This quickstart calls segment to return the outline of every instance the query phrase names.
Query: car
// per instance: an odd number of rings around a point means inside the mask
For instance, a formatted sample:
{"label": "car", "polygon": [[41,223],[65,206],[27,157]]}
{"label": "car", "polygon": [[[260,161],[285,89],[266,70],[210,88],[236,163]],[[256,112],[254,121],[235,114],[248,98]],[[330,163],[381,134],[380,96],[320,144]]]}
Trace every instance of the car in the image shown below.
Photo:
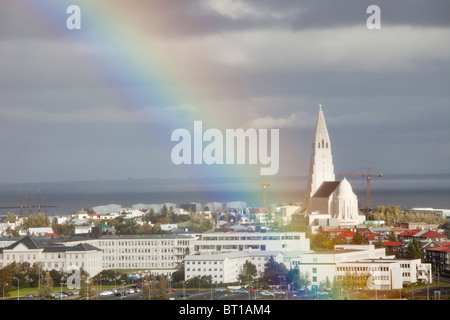
{"label": "car", "polygon": [[55,293],[50,296],[54,299],[61,299],[68,296],[65,295],[60,293]]}
{"label": "car", "polygon": [[216,288],[215,291],[217,292],[221,292],[228,291],[224,288]]}
{"label": "car", "polygon": [[37,297],[33,294],[28,294],[23,297],[24,298],[28,299],[32,298]]}
{"label": "car", "polygon": [[112,291],[108,290],[100,292],[99,296],[100,295],[101,296],[105,296],[112,295],[113,293]]}
{"label": "car", "polygon": [[246,290],[250,293],[252,293],[256,292],[252,289]]}
{"label": "car", "polygon": [[176,292],[177,290],[172,288],[171,287],[170,292]]}
{"label": "car", "polygon": [[131,288],[130,288],[126,290],[126,293],[129,294],[134,294],[135,292],[135,290]]}

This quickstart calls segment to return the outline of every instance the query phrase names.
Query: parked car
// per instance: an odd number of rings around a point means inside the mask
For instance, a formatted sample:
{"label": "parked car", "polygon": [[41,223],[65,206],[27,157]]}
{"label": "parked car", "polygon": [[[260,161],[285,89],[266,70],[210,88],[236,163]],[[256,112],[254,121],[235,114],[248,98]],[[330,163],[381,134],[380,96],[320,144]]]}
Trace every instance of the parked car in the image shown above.
{"label": "parked car", "polygon": [[221,292],[228,291],[224,288],[218,287],[220,288],[216,288],[215,291],[217,292]]}

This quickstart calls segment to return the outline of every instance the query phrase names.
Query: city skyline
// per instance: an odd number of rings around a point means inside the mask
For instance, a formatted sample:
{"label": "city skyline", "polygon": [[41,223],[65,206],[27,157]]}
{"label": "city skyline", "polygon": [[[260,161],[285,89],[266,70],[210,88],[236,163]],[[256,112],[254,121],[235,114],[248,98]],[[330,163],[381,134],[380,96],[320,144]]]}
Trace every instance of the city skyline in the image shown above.
{"label": "city skyline", "polygon": [[313,132],[318,106],[322,105],[333,147],[333,159],[336,172],[352,172],[368,167],[382,174],[450,173],[449,83],[450,55],[450,3],[443,1],[381,1],[381,30],[369,30],[367,25],[369,1],[320,2],[310,1],[165,1],[100,2],[76,1],[81,10],[81,30],[68,30],[66,26],[68,1],[47,1],[37,4],[32,1],[22,3],[6,2],[0,4],[0,146],[3,150],[0,162],[0,183],[24,183],[55,181],[112,180],[158,178],[186,178],[259,176],[260,165],[174,165],[171,160],[171,132],[180,128],[192,131],[194,121],[202,121],[204,128],[231,129],[279,129],[280,155],[278,176],[307,176]]}

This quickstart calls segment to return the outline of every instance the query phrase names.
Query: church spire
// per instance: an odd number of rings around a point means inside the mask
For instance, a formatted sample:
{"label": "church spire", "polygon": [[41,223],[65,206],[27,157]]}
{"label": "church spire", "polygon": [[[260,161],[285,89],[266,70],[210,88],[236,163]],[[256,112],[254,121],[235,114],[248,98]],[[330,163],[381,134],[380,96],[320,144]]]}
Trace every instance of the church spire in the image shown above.
{"label": "church spire", "polygon": [[308,208],[310,199],[321,185],[325,181],[335,181],[334,167],[332,159],[331,146],[327,128],[321,105],[319,105],[319,110],[316,123],[312,145],[312,150],[305,199],[304,208]]}

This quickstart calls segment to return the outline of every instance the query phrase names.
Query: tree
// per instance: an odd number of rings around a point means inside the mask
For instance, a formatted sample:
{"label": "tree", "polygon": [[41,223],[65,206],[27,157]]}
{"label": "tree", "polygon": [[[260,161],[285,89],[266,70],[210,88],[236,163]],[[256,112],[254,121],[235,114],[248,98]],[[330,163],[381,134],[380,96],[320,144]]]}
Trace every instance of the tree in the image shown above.
{"label": "tree", "polygon": [[388,239],[389,241],[394,242],[398,242],[398,239],[396,235],[392,230],[389,234]]}
{"label": "tree", "polygon": [[157,294],[151,299],[162,300],[168,300],[168,296],[167,281],[165,276],[163,275],[161,275],[157,278],[155,290]]}
{"label": "tree", "polygon": [[299,286],[302,287],[307,287],[312,283],[310,277],[309,273],[307,272],[304,273],[300,272],[299,277]]}
{"label": "tree", "polygon": [[319,288],[328,289],[332,287],[331,280],[330,282],[328,275],[325,280],[320,282],[319,284]]}
{"label": "tree", "polygon": [[242,271],[238,276],[238,279],[243,282],[251,281],[257,274],[257,269],[255,265],[249,261],[248,260],[243,264]]}
{"label": "tree", "polygon": [[272,282],[273,285],[280,283],[280,277],[281,277],[285,278],[288,272],[287,268],[286,267],[283,263],[280,263],[276,262],[273,256],[271,256],[264,266],[264,272],[262,278],[265,283]]}
{"label": "tree", "polygon": [[92,281],[92,278],[86,276],[82,276],[81,278],[80,285],[80,292],[79,290],[80,296],[83,300],[84,299],[88,300],[95,296],[95,290],[94,285]]}
{"label": "tree", "polygon": [[292,283],[294,288],[298,288],[302,287],[301,279],[300,275],[300,271],[297,265],[295,268],[289,270],[286,276],[286,282],[291,283]]}
{"label": "tree", "polygon": [[50,299],[52,291],[53,285],[53,279],[49,272],[47,271],[45,274],[43,281],[41,281],[41,284],[39,288],[38,294],[41,298],[42,299]]}
{"label": "tree", "polygon": [[32,228],[46,227],[50,226],[50,221],[47,214],[43,213],[38,213],[37,215],[31,214],[33,215],[29,215],[23,222],[23,226],[27,229]]}
{"label": "tree", "polygon": [[351,244],[365,244],[366,242],[366,240],[362,234],[358,231],[356,231],[351,241]]}
{"label": "tree", "polygon": [[8,211],[6,218],[4,219],[4,223],[15,223],[16,221],[16,217],[13,213],[9,212]]}
{"label": "tree", "polygon": [[75,226],[74,224],[63,223],[64,224],[53,223],[55,224],[52,224],[52,231],[58,235],[66,235],[66,236],[70,235],[74,232]]}
{"label": "tree", "polygon": [[184,261],[183,261],[178,268],[172,275],[172,278],[173,282],[179,282],[183,281],[185,276],[184,265]]}
{"label": "tree", "polygon": [[412,238],[414,239],[411,239],[407,247],[406,254],[407,258],[410,259],[419,259],[423,260],[424,259],[422,250],[420,240],[416,238]]}

